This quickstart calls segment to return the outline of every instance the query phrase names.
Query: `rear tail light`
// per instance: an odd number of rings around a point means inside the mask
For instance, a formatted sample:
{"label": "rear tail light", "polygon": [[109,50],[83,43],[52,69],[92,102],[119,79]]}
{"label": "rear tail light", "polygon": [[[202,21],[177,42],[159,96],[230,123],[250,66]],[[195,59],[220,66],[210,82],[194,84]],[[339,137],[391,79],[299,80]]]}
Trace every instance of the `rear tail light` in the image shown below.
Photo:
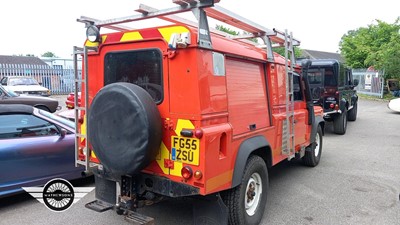
{"label": "rear tail light", "polygon": [[194,177],[195,179],[200,180],[202,177],[203,176],[201,171],[197,170],[196,172],[195,170]]}
{"label": "rear tail light", "polygon": [[192,169],[188,166],[184,166],[181,170],[181,174],[184,179],[188,179],[192,177],[193,173]]}
{"label": "rear tail light", "polygon": [[337,103],[335,106],[335,110],[339,110],[339,105]]}
{"label": "rear tail light", "polygon": [[202,138],[203,134],[203,131],[200,129],[196,129],[194,134],[196,138],[197,137],[198,139]]}

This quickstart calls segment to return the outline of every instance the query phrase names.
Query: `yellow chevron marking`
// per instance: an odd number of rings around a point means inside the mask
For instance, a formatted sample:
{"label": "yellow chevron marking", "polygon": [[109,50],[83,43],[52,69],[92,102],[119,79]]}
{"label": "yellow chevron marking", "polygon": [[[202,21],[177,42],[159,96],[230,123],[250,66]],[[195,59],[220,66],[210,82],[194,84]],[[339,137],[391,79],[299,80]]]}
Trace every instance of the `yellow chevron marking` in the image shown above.
{"label": "yellow chevron marking", "polygon": [[[100,44],[96,42],[91,42],[88,40],[86,40],[85,46],[90,47],[96,47]],[[106,41],[107,37],[107,35],[103,35],[101,36],[102,40],[102,44],[103,43]]]}
{"label": "yellow chevron marking", "polygon": [[174,161],[174,169],[170,169],[170,174],[175,176],[182,177],[181,173],[182,167],[183,169],[183,164],[180,162]]}
{"label": "yellow chevron marking", "polygon": [[139,32],[135,31],[134,32],[130,32],[124,33],[124,34],[120,40],[121,42],[126,41],[140,40],[144,39],[143,38]]}
{"label": "yellow chevron marking", "polygon": [[189,129],[193,129],[195,128],[193,124],[190,120],[182,119],[178,119],[178,120],[175,131],[176,135],[180,135],[180,133],[184,128]]}
{"label": "yellow chevron marking", "polygon": [[164,159],[169,159],[169,156],[170,154],[167,148],[163,142],[162,141],[160,148],[159,154],[156,157],[156,161],[159,166],[162,170],[164,174],[169,174],[169,168],[165,168],[164,165]]}
{"label": "yellow chevron marking", "polygon": [[167,42],[170,41],[170,38],[173,33],[180,33],[189,32],[189,31],[186,27],[180,26],[174,26],[175,27],[158,28],[159,31],[163,37]]}

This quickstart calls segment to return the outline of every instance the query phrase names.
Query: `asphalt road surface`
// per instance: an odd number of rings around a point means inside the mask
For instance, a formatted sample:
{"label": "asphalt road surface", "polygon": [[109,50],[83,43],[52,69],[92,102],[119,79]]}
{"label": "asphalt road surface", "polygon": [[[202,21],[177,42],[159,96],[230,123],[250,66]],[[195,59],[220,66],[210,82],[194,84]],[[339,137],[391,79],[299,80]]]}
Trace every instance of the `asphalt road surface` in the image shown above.
{"label": "asphalt road surface", "polygon": [[[344,136],[333,134],[332,129],[332,124],[327,125],[323,143],[323,154],[319,165],[314,168],[304,167],[300,162],[283,162],[269,170],[270,182],[268,193],[268,201],[262,224],[277,225],[295,225],[299,224],[332,225],[344,224],[391,225],[400,224],[400,114],[392,112],[388,109],[385,102],[362,100],[359,103],[359,114],[356,122],[349,122],[347,132]],[[98,213],[85,208],[84,204],[94,199],[94,193],[91,192],[65,212],[60,213],[52,212],[27,194],[0,199],[0,224],[33,224],[37,225],[52,224],[94,224],[98,225],[113,224],[128,224],[123,218],[112,211]],[[192,201],[168,200],[138,211],[155,218],[156,224],[163,225],[192,224]],[[94,186],[92,178],[72,183],[75,186]]]}

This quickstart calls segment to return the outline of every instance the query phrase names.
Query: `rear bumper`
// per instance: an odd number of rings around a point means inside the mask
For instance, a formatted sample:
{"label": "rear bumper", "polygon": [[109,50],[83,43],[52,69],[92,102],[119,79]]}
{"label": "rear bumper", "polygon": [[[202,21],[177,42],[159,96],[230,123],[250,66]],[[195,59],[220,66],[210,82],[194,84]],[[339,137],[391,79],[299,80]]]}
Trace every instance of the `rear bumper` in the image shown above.
{"label": "rear bumper", "polygon": [[[96,195],[96,199],[109,203],[114,205],[119,204],[119,197],[121,197],[119,193],[128,193],[126,192],[134,193],[139,199],[145,196],[146,192],[150,192],[164,197],[179,197],[199,195],[200,189],[189,185],[173,181],[167,178],[163,177],[146,174],[141,174],[134,177],[129,177],[129,179],[117,181],[111,178],[104,174],[99,173],[96,171],[94,171],[95,177]],[[130,186],[130,190],[122,189],[127,186]],[[119,184],[124,183],[124,186]]]}
{"label": "rear bumper", "polygon": [[325,117],[323,118],[329,118],[332,116],[330,115],[337,114],[341,114],[342,112],[340,109],[338,110],[333,110],[328,112],[324,112],[323,116]]}

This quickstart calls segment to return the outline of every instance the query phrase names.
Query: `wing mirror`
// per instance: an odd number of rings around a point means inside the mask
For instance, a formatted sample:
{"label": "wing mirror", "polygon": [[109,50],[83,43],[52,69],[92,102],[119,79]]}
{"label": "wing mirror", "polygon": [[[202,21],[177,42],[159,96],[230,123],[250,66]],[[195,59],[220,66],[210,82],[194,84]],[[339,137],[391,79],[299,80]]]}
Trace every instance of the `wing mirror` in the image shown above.
{"label": "wing mirror", "polygon": [[66,136],[67,132],[67,130],[62,128],[60,130],[60,134],[61,138],[64,138]]}
{"label": "wing mirror", "polygon": [[358,86],[359,82],[359,80],[358,79],[354,79],[353,81],[353,85],[356,86]]}

